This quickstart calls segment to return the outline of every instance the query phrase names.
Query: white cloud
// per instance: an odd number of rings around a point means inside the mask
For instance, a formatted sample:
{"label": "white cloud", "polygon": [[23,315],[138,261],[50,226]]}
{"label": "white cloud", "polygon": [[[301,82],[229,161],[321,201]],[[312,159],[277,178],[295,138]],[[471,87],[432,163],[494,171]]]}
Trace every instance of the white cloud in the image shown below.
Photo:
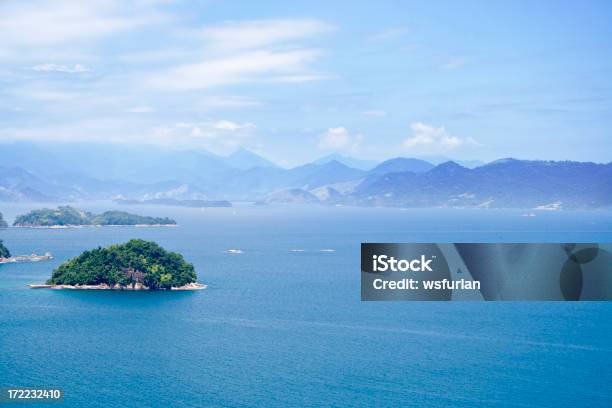
{"label": "white cloud", "polygon": [[316,19],[279,19],[275,20],[258,20],[235,22],[228,22],[224,24],[209,27],[190,33],[203,40],[214,48],[226,51],[233,51],[265,47],[316,36],[333,30],[333,26]]}
{"label": "white cloud", "polygon": [[133,29],[160,19],[160,16],[138,7],[132,7],[139,9],[137,13],[125,13],[126,9],[123,2],[110,0],[92,1],[62,0],[53,1],[48,0],[34,2],[12,1],[0,2],[0,36],[4,45],[12,46],[47,47],[56,45],[81,43],[119,32]]}
{"label": "white cloud", "polygon": [[231,152],[240,147],[252,147],[256,145],[256,140],[252,131],[256,126],[250,123],[240,124],[225,120],[212,122],[199,122],[191,123],[187,122],[179,123],[169,126],[155,127],[150,136],[150,141],[161,145],[196,146],[203,147],[215,153],[224,154]]}
{"label": "white cloud", "polygon": [[350,134],[346,128],[342,127],[337,127],[335,128],[330,128],[319,137],[318,147],[323,150],[338,151],[348,151],[352,152],[358,149],[361,141],[364,139],[362,134],[354,135]]}
{"label": "white cloud", "polygon": [[251,123],[247,123],[241,124],[226,120],[221,120],[214,123],[213,126],[215,129],[227,131],[234,131],[251,129],[255,128],[255,125]]}
{"label": "white cloud", "polygon": [[91,72],[91,69],[83,65],[79,64],[75,64],[72,66],[62,65],[50,63],[44,63],[31,67],[32,71],[45,72],[58,72],[62,73],[75,74]]}
{"label": "white cloud", "polygon": [[255,125],[248,123],[239,124],[224,120],[214,120],[198,122],[177,122],[171,124],[156,122],[155,115],[139,115],[133,120],[125,120],[125,118],[115,116],[99,117],[55,124],[36,125],[0,128],[0,141],[16,141],[20,140],[66,142],[101,142],[124,143],[142,143],[151,144],[173,148],[189,148],[202,147],[217,153],[228,153],[240,147],[254,148],[258,146],[258,138],[254,131]]}
{"label": "white cloud", "polygon": [[[149,0],[126,2],[119,0],[80,1],[74,0],[34,0],[30,2],[0,0],[0,57],[0,74],[6,85],[0,92],[2,105],[24,108],[24,113],[3,124],[0,137],[25,140],[104,141],[163,143],[172,140],[188,145],[194,142],[215,140],[215,147],[234,145],[254,137],[256,126],[243,119],[236,121],[203,119],[202,112],[223,116],[212,109],[246,108],[263,105],[260,100],[245,96],[225,96],[224,93],[252,94],[256,97],[270,96],[270,104],[275,102],[272,84],[316,81],[332,77],[315,66],[327,52],[312,44],[318,36],[335,29],[330,24],[314,19],[286,19],[233,22],[203,26],[201,20],[180,14],[175,7],[159,7]],[[240,89],[234,85],[265,84],[266,89]],[[221,97],[200,90],[231,86],[230,90],[215,90]],[[156,111],[153,107],[169,106],[158,115],[146,114]],[[205,15],[205,6],[193,6],[193,10]],[[167,91],[201,91],[187,94],[172,94]],[[176,122],[181,120],[196,122],[188,126]],[[204,28],[188,31],[197,25]]]}
{"label": "white cloud", "polygon": [[472,137],[461,138],[448,133],[444,126],[438,127],[431,126],[420,122],[415,122],[410,125],[413,135],[404,140],[403,145],[408,148],[414,148],[432,152],[439,151],[446,151],[454,149],[465,144],[479,145]]}
{"label": "white cloud", "polygon": [[383,117],[387,115],[387,112],[383,110],[367,110],[360,113],[365,116]]}
{"label": "white cloud", "polygon": [[289,80],[291,76],[298,75],[292,80],[303,81],[321,79],[317,75],[303,76],[308,64],[321,57],[321,51],[304,49],[299,50],[273,52],[261,50],[244,53],[217,59],[209,60],[182,65],[149,76],[144,79],[146,87],[156,87],[169,90],[186,90],[203,89],[246,82],[285,81]]}
{"label": "white cloud", "polygon": [[200,52],[192,54],[187,61],[145,76],[144,81],[145,86],[168,90],[182,91],[202,89],[248,82],[277,82],[296,83],[330,79],[329,75],[319,72],[311,66],[325,54],[322,50],[303,46],[300,42],[314,37],[334,29],[330,24],[314,19],[281,19],[279,20],[258,20],[224,23],[182,33],[189,39],[196,39]]}

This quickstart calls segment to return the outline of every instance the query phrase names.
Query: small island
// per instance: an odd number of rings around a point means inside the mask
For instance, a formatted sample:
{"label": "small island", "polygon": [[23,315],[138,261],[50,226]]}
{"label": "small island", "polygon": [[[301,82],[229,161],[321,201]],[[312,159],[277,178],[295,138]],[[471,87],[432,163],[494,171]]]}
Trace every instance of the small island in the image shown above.
{"label": "small island", "polygon": [[2,240],[0,240],[0,260],[5,259],[7,259],[11,257],[10,251],[4,245]]}
{"label": "small island", "polygon": [[207,286],[196,282],[197,277],[193,265],[186,262],[180,254],[167,251],[154,242],[135,239],[123,244],[113,245],[107,248],[98,247],[67,261],[54,270],[50,279],[44,284],[32,284],[27,286],[33,288],[100,290],[194,290],[203,289]]}
{"label": "small island", "polygon": [[2,240],[0,240],[0,264],[16,263],[33,262],[37,262],[54,259],[51,253],[47,252],[43,255],[32,254],[30,255],[22,255],[12,256],[8,248],[4,244]]}
{"label": "small island", "polygon": [[61,206],[56,209],[50,209],[46,208],[38,210],[34,210],[24,215],[18,216],[12,225],[16,227],[45,228],[60,228],[90,226],[176,226],[176,221],[166,217],[158,217],[142,216],[121,211],[108,211],[97,215],[90,212],[84,211],[68,206]]}
{"label": "small island", "polygon": [[0,228],[7,228],[8,226],[7,222],[5,221],[1,212],[0,213]]}

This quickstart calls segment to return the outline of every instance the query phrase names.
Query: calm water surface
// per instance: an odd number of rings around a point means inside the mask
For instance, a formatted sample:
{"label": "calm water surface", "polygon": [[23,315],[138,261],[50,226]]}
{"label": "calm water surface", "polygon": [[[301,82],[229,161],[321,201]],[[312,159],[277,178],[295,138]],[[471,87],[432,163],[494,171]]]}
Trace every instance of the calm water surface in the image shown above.
{"label": "calm water surface", "polygon": [[[524,211],[426,210],[278,207],[242,206],[228,209],[188,209],[148,206],[123,208],[132,212],[175,217],[181,226],[174,228],[89,228],[60,230],[10,229],[0,231],[0,236],[14,254],[51,251],[57,259],[35,264],[0,265],[0,386],[52,386],[65,388],[65,406],[373,406],[406,406],[611,407],[612,399],[612,302],[542,302],[362,303],[359,299],[359,242],[443,242],[466,241],[519,242],[612,242],[612,212],[538,212],[536,217],[521,217]],[[132,238],[150,239],[178,252],[195,265],[201,282],[209,284],[209,289],[197,292],[169,293],[84,292],[28,290],[25,284],[47,280],[56,265],[92,247],[126,241]],[[4,205],[0,209],[9,220],[31,207]],[[93,203],[79,207],[98,212],[113,206],[107,203]],[[242,249],[242,254],[227,253],[227,249]]]}

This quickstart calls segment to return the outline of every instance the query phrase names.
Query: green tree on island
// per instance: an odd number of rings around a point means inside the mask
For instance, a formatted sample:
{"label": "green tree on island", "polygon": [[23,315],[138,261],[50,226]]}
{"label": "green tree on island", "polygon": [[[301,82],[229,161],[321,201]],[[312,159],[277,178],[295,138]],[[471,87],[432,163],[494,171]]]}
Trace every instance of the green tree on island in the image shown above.
{"label": "green tree on island", "polygon": [[47,283],[58,285],[91,285],[106,284],[112,286],[118,284],[123,287],[140,282],[150,289],[168,289],[182,286],[195,282],[197,277],[192,264],[186,262],[180,254],[167,251],[154,242],[135,239],[124,244],[114,245],[107,248],[100,247],[83,253],[56,268]]}

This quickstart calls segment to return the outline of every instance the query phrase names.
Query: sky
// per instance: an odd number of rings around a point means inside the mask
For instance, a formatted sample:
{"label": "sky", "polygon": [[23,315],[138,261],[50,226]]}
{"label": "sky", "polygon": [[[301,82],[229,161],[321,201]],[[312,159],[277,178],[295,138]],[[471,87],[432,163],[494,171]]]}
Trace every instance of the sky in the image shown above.
{"label": "sky", "polygon": [[14,1],[0,1],[0,141],[93,142],[161,145],[171,149],[205,149],[223,155],[244,147],[285,166],[303,163],[334,152],[366,159],[440,155],[460,160],[508,158],[612,162],[612,3],[608,1],[303,1],[280,2],[224,1]]}

